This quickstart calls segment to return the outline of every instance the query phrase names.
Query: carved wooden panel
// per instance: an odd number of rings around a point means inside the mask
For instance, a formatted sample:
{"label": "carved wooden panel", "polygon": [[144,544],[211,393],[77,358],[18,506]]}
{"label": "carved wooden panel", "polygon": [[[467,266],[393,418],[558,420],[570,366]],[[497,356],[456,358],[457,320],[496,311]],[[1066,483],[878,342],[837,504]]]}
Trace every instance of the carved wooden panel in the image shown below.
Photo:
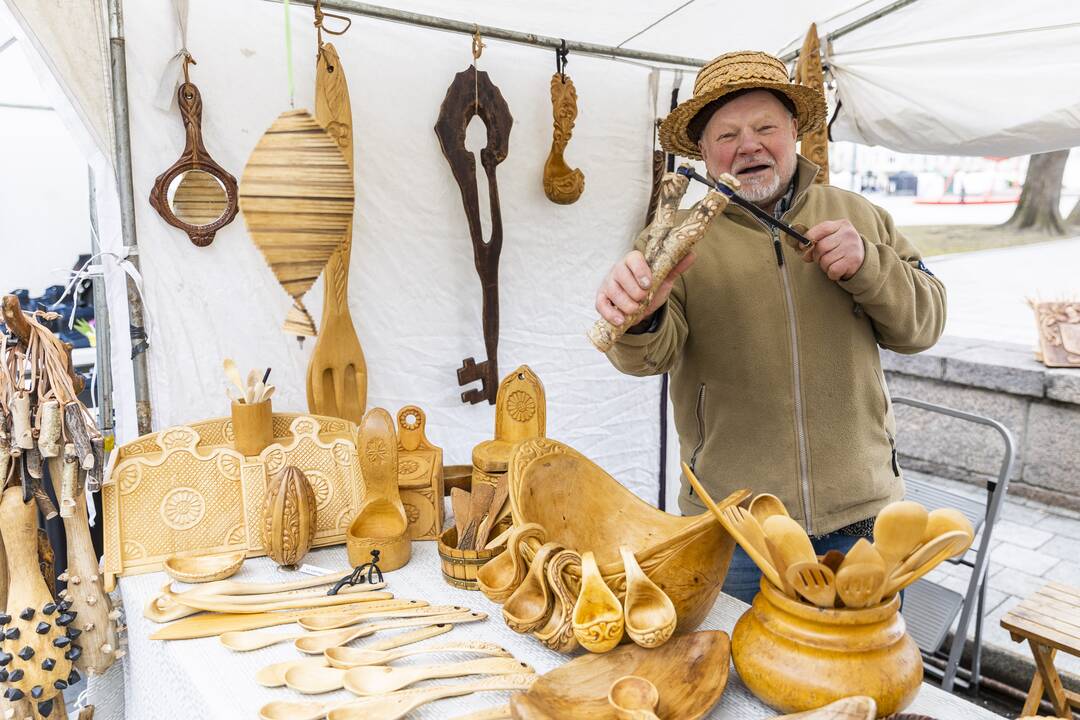
{"label": "carved wooden panel", "polygon": [[418,406],[405,406],[397,414],[398,464],[398,485],[402,502],[409,522],[410,537],[415,540],[436,540],[441,533],[443,521],[443,467],[442,450],[429,442],[425,435],[426,416]]}
{"label": "carved wooden panel", "polygon": [[[804,40],[795,69],[795,82],[816,89],[824,95],[824,78],[820,52],[820,46],[816,24],[812,23]],[[828,133],[827,124],[822,123],[818,128],[802,135],[800,153],[819,166],[820,170],[813,181],[819,184],[828,184],[829,176],[828,145]]]}

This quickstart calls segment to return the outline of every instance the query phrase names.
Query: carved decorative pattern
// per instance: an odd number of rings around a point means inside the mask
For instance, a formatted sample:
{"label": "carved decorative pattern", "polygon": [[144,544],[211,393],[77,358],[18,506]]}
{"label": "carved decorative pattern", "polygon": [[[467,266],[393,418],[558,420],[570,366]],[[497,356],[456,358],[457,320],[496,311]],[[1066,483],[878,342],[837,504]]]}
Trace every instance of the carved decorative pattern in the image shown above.
{"label": "carved decorative pattern", "polygon": [[420,465],[416,460],[408,459],[399,460],[399,475],[410,475],[414,473],[419,469]]}
{"label": "carved decorative pattern", "polygon": [[159,444],[162,449],[167,451],[179,448],[193,448],[197,442],[198,438],[189,428],[182,427],[168,430],[162,433],[159,437]]}
{"label": "carved decorative pattern", "polygon": [[125,495],[129,494],[137,488],[140,480],[140,476],[135,466],[127,466],[119,473],[117,478],[120,494]]}
{"label": "carved decorative pattern", "polygon": [[316,502],[316,508],[320,511],[327,507],[333,498],[334,489],[332,485],[324,474],[317,470],[305,470],[304,473],[313,490]]}
{"label": "carved decorative pattern", "polygon": [[124,542],[123,547],[123,556],[125,560],[137,559],[145,557],[146,553],[145,549],[139,542],[129,540]]}
{"label": "carved decorative pattern", "polygon": [[339,442],[334,444],[331,451],[334,459],[341,466],[346,467],[350,465],[352,461],[352,447],[346,443]]}
{"label": "carved decorative pattern", "polygon": [[403,502],[403,506],[410,524],[415,523],[421,516],[420,510],[413,504]]}
{"label": "carved decorative pattern", "polygon": [[223,542],[227,545],[236,545],[244,542],[245,536],[245,529],[243,524],[236,524],[226,534]]}
{"label": "carved decorative pattern", "polygon": [[369,462],[376,464],[380,464],[386,461],[389,455],[389,449],[385,441],[381,438],[375,438],[368,441],[365,447],[365,453]]}
{"label": "carved decorative pattern", "polygon": [[524,391],[519,390],[512,393],[509,397],[507,403],[507,409],[510,416],[515,420],[519,422],[526,422],[534,416],[536,411],[536,403],[532,397]]}
{"label": "carved decorative pattern", "polygon": [[206,501],[200,493],[189,487],[178,487],[169,492],[162,501],[160,510],[162,519],[167,525],[175,530],[183,531],[194,527],[202,520],[206,512]]}
{"label": "carved decorative pattern", "polygon": [[218,457],[218,467],[222,474],[229,480],[239,481],[241,472],[240,473],[241,464],[239,458],[233,455],[222,455]]}
{"label": "carved decorative pattern", "polygon": [[273,448],[270,452],[265,455],[264,459],[268,473],[272,475],[283,469],[285,461],[285,453],[279,448]]}

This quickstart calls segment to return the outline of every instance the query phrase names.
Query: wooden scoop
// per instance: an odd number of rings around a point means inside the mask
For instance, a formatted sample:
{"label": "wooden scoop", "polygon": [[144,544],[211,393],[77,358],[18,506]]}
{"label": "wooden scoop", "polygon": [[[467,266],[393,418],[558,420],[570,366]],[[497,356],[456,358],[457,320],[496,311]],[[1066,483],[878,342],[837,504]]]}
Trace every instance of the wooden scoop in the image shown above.
{"label": "wooden scoop", "polygon": [[900,561],[909,555],[922,540],[925,532],[929,514],[921,504],[911,501],[901,501],[889,504],[881,510],[874,524],[874,547],[880,553],[886,564],[886,573],[890,574]]}
{"label": "wooden scoop", "polygon": [[529,570],[522,582],[504,603],[502,611],[504,620],[511,629],[519,633],[528,633],[540,627],[550,615],[553,601],[552,594],[544,572],[546,565],[553,555],[563,549],[559,543],[550,542],[545,544],[536,552]]}
{"label": "wooden scoop", "polygon": [[525,577],[526,569],[520,550],[521,544],[530,538],[535,538],[542,543],[546,538],[546,532],[543,527],[536,523],[528,523],[518,526],[514,526],[507,542],[506,550],[480,567],[477,572],[478,586],[487,598],[494,602],[503,603],[517,588]]}
{"label": "wooden scoop", "polygon": [[487,615],[479,612],[466,612],[419,618],[410,618],[369,623],[354,627],[325,631],[321,633],[309,633],[297,639],[294,644],[299,651],[308,654],[322,654],[329,648],[344,645],[356,639],[370,635],[382,630],[397,628],[448,623],[453,624],[478,621],[486,619]]}
{"label": "wooden scoop", "polygon": [[477,692],[504,690],[521,691],[529,689],[538,677],[534,674],[517,674],[496,676],[466,683],[426,688],[355,701],[332,709],[327,713],[328,720],[398,720],[424,704],[443,698],[468,695]]}
{"label": "wooden scoop", "polygon": [[363,696],[387,694],[424,680],[460,677],[471,675],[505,675],[534,672],[531,666],[512,658],[485,658],[464,662],[408,667],[364,666],[353,668],[347,671],[339,670],[344,676],[344,687],[355,694]]}
{"label": "wooden scoop", "polygon": [[[347,650],[358,653],[375,653],[388,652],[392,649],[409,645],[448,632],[453,628],[450,624],[420,628],[406,633],[401,633],[385,639],[370,643],[367,649],[363,650],[348,648],[339,648],[334,650]],[[316,656],[275,663],[261,668],[256,674],[256,681],[265,687],[279,687],[285,685],[285,675],[288,670],[298,665],[321,666],[326,666],[329,658],[325,656]]]}
{"label": "wooden scoop", "polygon": [[871,563],[850,563],[844,565],[835,575],[836,591],[845,606],[851,608],[862,608],[871,607],[880,603],[885,585],[885,575],[882,567]]}
{"label": "wooden scoop", "polygon": [[499,657],[512,657],[511,653],[496,644],[480,641],[455,641],[404,650],[382,650],[341,647],[330,648],[325,651],[324,658],[331,666],[344,669],[372,665],[384,665],[394,660],[404,657],[423,654],[452,652],[459,653],[473,653]]}
{"label": "wooden scoop", "polygon": [[608,695],[608,701],[619,720],[660,720],[655,712],[659,699],[659,693],[655,685],[646,678],[632,675],[628,675],[620,678],[611,685]]}
{"label": "wooden scoop", "polygon": [[624,620],[626,633],[638,645],[649,648],[657,647],[668,641],[674,631],[677,621],[676,609],[667,594],[648,578],[637,562],[632,550],[626,546],[620,546],[619,550],[623,561],[626,580],[626,587],[624,603]]}
{"label": "wooden scoop", "polygon": [[786,578],[796,592],[810,602],[821,608],[831,608],[835,606],[836,592],[834,573],[826,565],[816,562],[801,562],[789,566],[786,573]]}
{"label": "wooden scoop", "polygon": [[581,586],[578,598],[573,611],[572,622],[574,635],[580,645],[591,652],[599,653],[608,652],[617,646],[623,635],[624,625],[623,609],[617,597],[604,581],[592,552],[588,551],[582,555]]}

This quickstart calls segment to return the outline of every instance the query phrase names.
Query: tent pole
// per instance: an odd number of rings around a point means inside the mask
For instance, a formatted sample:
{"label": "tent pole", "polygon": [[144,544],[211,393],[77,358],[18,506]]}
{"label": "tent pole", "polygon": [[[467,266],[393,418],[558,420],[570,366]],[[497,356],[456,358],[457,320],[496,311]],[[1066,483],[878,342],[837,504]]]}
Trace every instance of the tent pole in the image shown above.
{"label": "tent pole", "polygon": [[[127,259],[138,271],[139,261],[136,231],[126,73],[125,46],[121,0],[108,0],[111,67],[112,113],[115,131],[115,167],[120,205],[123,242],[128,251]],[[142,436],[152,430],[152,419],[146,351],[148,347],[144,326],[142,297],[132,277],[128,274],[126,278],[132,353],[133,373],[138,432]]]}
{"label": "tent pole", "polygon": [[[555,49],[562,45],[563,39],[516,31],[405,11],[351,0],[322,0],[321,5],[323,9],[464,34],[472,36],[477,31],[485,38],[497,39],[522,44]],[[577,53],[699,68],[706,64],[706,60],[689,57],[641,51],[618,47],[566,40],[565,48]],[[315,0],[290,0],[291,4],[312,6]],[[282,0],[267,0],[275,3]]]}
{"label": "tent pole", "polygon": [[[889,14],[912,4],[918,0],[895,0],[897,1],[850,23],[832,32],[826,34],[826,43],[836,39],[867,25]],[[788,63],[798,58],[801,48],[792,51],[780,57],[781,62]]]}
{"label": "tent pole", "polygon": [[[111,363],[111,350],[110,319],[104,284],[104,275],[100,271],[91,273],[95,313],[96,349],[96,403],[98,414],[98,425],[106,439],[114,434],[113,400],[113,383]],[[98,230],[95,175],[92,167],[88,167],[89,205],[90,220],[92,231],[90,235],[92,256],[100,255],[101,247],[98,238]]]}

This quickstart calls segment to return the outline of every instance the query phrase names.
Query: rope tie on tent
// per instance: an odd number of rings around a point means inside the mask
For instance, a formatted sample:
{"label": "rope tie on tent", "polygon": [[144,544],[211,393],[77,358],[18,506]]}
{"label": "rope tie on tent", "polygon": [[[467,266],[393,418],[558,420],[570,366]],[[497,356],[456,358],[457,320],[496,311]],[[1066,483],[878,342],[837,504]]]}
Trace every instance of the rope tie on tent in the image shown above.
{"label": "rope tie on tent", "polygon": [[479,74],[478,62],[483,50],[486,46],[483,42],[480,33],[478,25],[474,25],[475,30],[472,40],[472,52],[474,72],[474,112],[479,114],[478,86],[478,72]]}
{"label": "rope tie on tent", "polygon": [[180,82],[180,77],[184,76],[184,82],[188,82],[187,75],[187,62],[191,55],[187,47],[188,0],[172,0],[180,38],[180,47],[167,62],[153,103],[161,110],[171,111]]}
{"label": "rope tie on tent", "polygon": [[295,108],[294,99],[295,92],[294,83],[292,56],[292,43],[289,0],[283,0],[285,19],[284,23],[285,31],[285,48],[287,71],[287,78],[288,90],[290,101],[290,108]]}

